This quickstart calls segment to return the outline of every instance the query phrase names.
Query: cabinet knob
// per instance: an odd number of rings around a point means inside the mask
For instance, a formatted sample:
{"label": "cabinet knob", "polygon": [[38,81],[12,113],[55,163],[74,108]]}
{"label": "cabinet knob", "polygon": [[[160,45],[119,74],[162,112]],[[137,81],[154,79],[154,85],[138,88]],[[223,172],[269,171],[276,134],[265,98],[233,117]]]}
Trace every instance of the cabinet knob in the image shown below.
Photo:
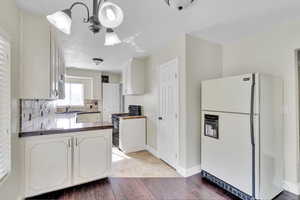
{"label": "cabinet knob", "polygon": [[158,120],[163,120],[163,118],[162,117],[158,117]]}

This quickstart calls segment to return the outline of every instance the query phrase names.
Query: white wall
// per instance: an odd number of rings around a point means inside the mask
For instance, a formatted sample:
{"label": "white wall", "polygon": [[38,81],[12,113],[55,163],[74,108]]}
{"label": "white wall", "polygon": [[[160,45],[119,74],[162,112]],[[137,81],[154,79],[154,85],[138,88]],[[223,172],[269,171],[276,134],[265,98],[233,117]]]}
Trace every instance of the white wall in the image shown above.
{"label": "white wall", "polygon": [[200,165],[200,159],[201,155],[200,151],[201,141],[200,142],[201,134],[201,81],[204,80],[220,77],[222,76],[222,49],[221,45],[206,41],[199,38],[188,35],[186,37],[186,84],[187,106],[187,118],[186,135],[186,146],[188,147],[186,151],[187,164],[187,168],[191,168]]}
{"label": "white wall", "polygon": [[[177,58],[179,62],[179,70],[181,74],[179,78],[180,86],[180,91],[185,93],[185,36],[183,35],[178,36],[167,44],[162,45],[160,48],[152,52],[150,56],[146,59],[145,80],[145,94],[137,96],[125,96],[125,106],[132,104],[138,104],[143,106],[144,113],[147,117],[147,143],[152,149],[157,149],[157,131],[158,127],[159,107],[159,66],[169,61]],[[185,126],[185,102],[185,94],[181,93],[180,96],[180,109],[179,113],[180,119],[180,126],[181,132],[184,132]],[[179,163],[181,166],[185,166],[185,141],[184,135],[180,135],[180,148],[181,148],[179,157],[180,159]]]}
{"label": "white wall", "polygon": [[295,55],[295,50],[300,48],[300,25],[299,21],[294,23],[282,24],[272,28],[267,31],[239,41],[229,44],[223,45],[223,73],[225,76],[254,72],[260,72],[270,74],[281,77],[284,82],[284,105],[284,143],[285,149],[284,153],[285,157],[284,163],[285,169],[286,188],[292,191],[298,190],[298,194],[300,191],[299,185],[296,185],[299,181],[299,121],[297,113],[298,113],[298,84],[296,77],[298,73],[297,71]]}
{"label": "white wall", "polygon": [[147,144],[157,150],[158,119],[159,113],[159,66],[173,59],[178,59],[179,63],[179,106],[180,104],[179,113],[179,164],[180,168],[188,169],[200,165],[200,124],[201,120],[200,109],[200,84],[203,79],[213,78],[221,76],[222,68],[222,53],[221,46],[198,38],[183,34],[151,53],[146,62],[146,76],[145,80],[146,84],[146,93],[142,96],[126,96],[125,99],[126,105],[133,104],[140,104],[144,106],[144,114],[148,117],[147,136]]}
{"label": "white wall", "polygon": [[11,0],[1,0],[0,13],[0,34],[6,35],[9,39],[11,43],[11,71],[12,103],[11,107],[12,115],[12,123],[11,121],[12,129],[12,171],[8,178],[6,182],[0,184],[0,199],[6,200],[14,200],[20,197],[20,168],[19,141],[18,135],[19,115],[18,105],[19,89],[19,26],[19,11],[15,5],[15,1]]}
{"label": "white wall", "polygon": [[148,68],[145,73],[147,77],[147,92],[145,96],[145,102],[144,106],[145,114],[148,118],[148,137],[147,137],[149,145],[156,149],[157,149],[157,134],[158,128],[159,106],[159,67],[163,64],[177,58],[178,59],[179,79],[179,106],[180,104],[179,113],[179,166],[185,168],[186,164],[185,152],[185,135],[184,135],[186,124],[186,96],[185,91],[186,83],[185,76],[186,72],[185,63],[185,35],[180,35],[174,40],[170,42],[161,48],[152,53],[148,61]]}

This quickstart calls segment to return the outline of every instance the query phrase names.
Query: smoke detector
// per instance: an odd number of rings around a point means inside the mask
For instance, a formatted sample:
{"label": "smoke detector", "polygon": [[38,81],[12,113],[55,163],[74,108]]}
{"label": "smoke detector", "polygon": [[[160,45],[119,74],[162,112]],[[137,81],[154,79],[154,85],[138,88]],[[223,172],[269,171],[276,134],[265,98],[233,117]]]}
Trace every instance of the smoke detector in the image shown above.
{"label": "smoke detector", "polygon": [[191,5],[194,1],[195,0],[163,0],[172,8],[174,8],[180,11],[186,8]]}
{"label": "smoke detector", "polygon": [[102,64],[104,60],[101,58],[94,58],[92,59],[95,64],[98,65]]}

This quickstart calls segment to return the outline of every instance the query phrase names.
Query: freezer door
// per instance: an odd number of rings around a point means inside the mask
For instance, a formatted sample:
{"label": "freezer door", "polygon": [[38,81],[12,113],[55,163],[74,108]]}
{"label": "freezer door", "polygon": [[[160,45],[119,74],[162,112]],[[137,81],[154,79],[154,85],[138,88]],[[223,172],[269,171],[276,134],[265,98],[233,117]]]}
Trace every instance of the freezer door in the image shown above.
{"label": "freezer door", "polygon": [[[211,111],[218,111],[240,113],[250,113],[251,103],[251,94],[252,78],[252,74],[246,74],[246,75],[230,77],[218,79],[203,81],[202,84],[202,110]],[[258,90],[257,90],[259,82],[258,79],[258,75],[256,75],[256,84],[254,101],[255,103],[255,113],[258,113],[257,100],[258,94]]]}
{"label": "freezer door", "polygon": [[[244,192],[251,196],[252,194],[252,152],[250,128],[250,115],[246,114],[220,113],[216,112],[202,112],[202,128],[201,145],[201,165],[202,169]],[[255,136],[257,139],[258,127],[258,116],[254,117]],[[218,119],[218,123],[216,120],[212,121],[211,119]]]}

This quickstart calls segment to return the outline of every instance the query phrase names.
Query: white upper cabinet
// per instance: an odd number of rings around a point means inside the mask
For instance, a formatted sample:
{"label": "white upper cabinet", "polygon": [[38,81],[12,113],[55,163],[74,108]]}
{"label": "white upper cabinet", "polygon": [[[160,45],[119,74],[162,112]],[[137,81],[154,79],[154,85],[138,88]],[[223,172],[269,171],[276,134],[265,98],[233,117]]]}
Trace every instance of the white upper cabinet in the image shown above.
{"label": "white upper cabinet", "polygon": [[145,85],[144,81],[145,77],[145,61],[142,59],[132,58],[126,65],[123,70],[122,78],[123,86],[123,95],[139,95],[144,94],[145,90]]}
{"label": "white upper cabinet", "polygon": [[21,71],[20,75],[21,83],[20,87],[21,89],[21,98],[26,99],[56,99],[64,97],[64,91],[62,82],[64,81],[64,67],[65,69],[62,53],[54,37],[54,34],[51,33],[51,29],[49,24],[44,16],[30,14],[26,12],[21,12],[21,32],[20,36],[21,48],[20,57]]}

